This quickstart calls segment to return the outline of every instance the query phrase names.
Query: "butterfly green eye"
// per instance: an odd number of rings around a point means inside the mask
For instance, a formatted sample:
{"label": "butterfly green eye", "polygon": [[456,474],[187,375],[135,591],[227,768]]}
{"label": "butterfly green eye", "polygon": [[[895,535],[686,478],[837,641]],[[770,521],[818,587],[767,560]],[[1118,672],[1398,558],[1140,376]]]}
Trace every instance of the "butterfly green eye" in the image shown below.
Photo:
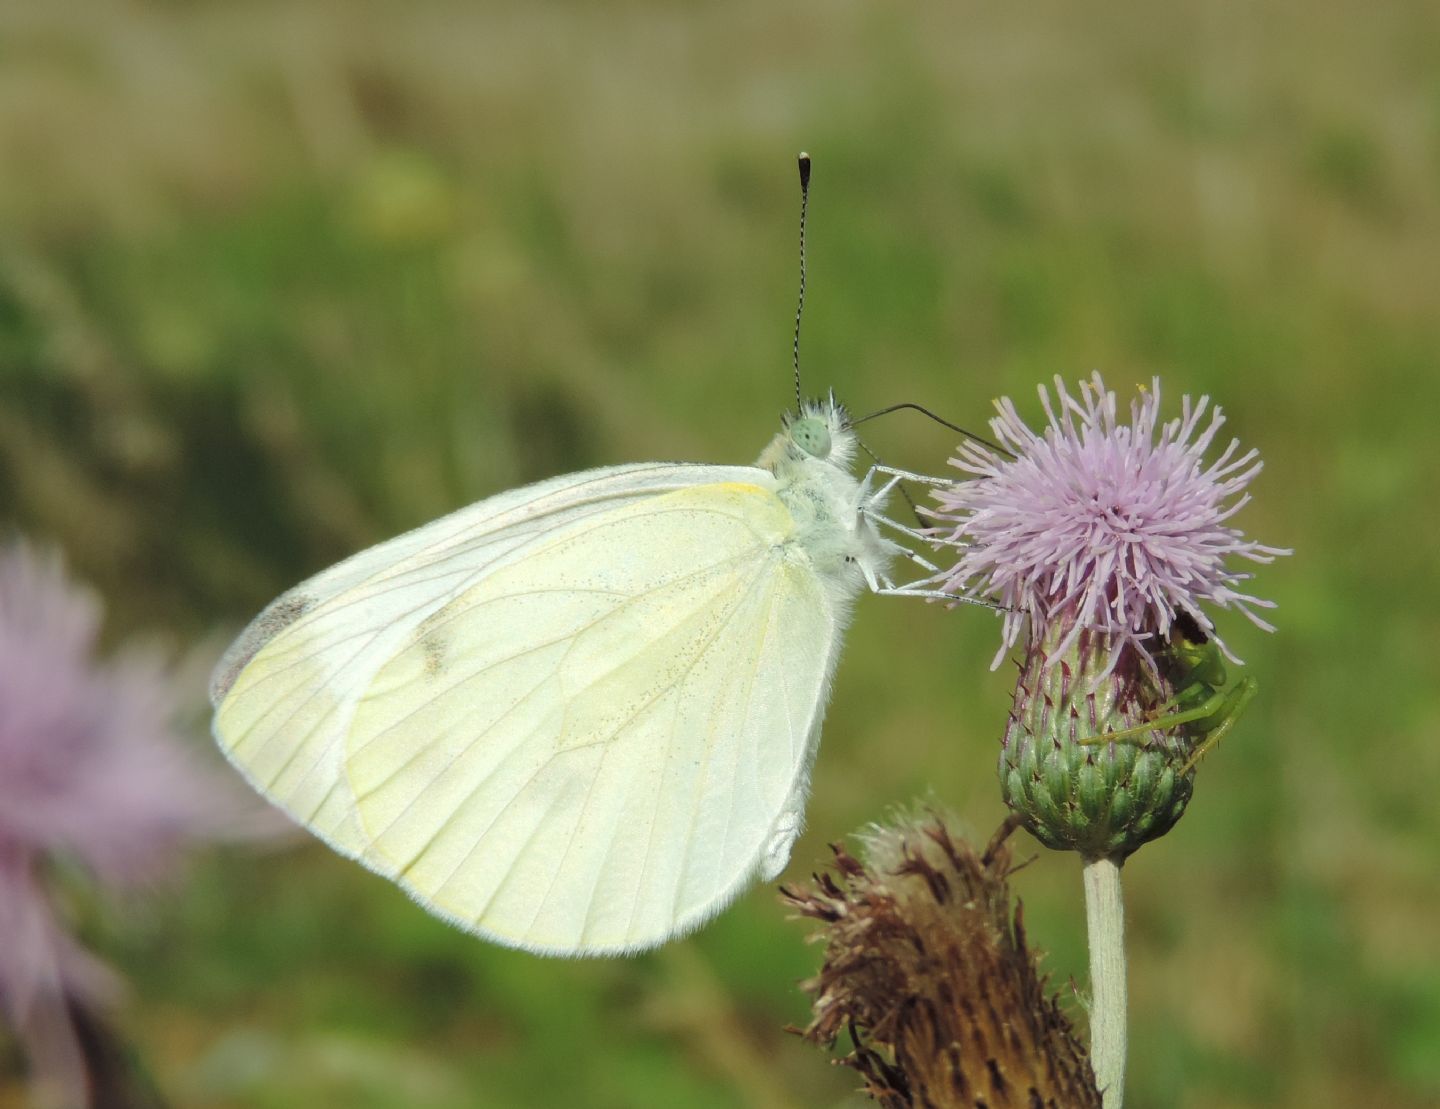
{"label": "butterfly green eye", "polygon": [[796,421],[790,428],[790,439],[808,454],[817,458],[826,458],[831,450],[831,438],[827,425],[821,420],[814,417],[805,417]]}

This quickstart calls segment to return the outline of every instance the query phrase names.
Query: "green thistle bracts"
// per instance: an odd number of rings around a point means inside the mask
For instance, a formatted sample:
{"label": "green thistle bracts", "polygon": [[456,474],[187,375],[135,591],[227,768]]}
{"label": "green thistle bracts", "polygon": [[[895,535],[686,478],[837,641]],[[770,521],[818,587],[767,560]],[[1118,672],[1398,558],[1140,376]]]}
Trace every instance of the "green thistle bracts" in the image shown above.
{"label": "green thistle bracts", "polygon": [[1002,794],[1008,806],[1023,819],[1025,827],[1049,848],[1078,851],[1085,859],[1112,858],[1120,861],[1145,843],[1166,834],[1182,815],[1192,795],[1195,768],[1187,765],[1193,745],[1184,728],[1150,732],[1145,742],[1092,742],[1097,737],[1134,728],[1172,694],[1166,684],[1141,667],[1133,650],[1123,650],[1118,664],[1106,675],[1111,643],[1103,636],[1084,634],[1058,658],[1051,659],[1049,645],[1060,641],[1065,628],[1056,625],[1041,644],[1032,644],[1021,670],[998,764]]}

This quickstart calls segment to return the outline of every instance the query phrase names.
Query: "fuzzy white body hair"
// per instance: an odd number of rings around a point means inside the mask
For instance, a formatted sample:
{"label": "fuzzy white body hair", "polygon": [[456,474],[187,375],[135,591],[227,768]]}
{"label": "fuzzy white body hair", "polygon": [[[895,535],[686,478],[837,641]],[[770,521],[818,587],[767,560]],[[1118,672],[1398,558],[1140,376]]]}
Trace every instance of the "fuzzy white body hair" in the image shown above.
{"label": "fuzzy white body hair", "polygon": [[[782,428],[756,462],[775,476],[775,492],[788,508],[796,524],[795,542],[805,551],[836,603],[846,614],[869,579],[883,577],[891,561],[893,547],[880,537],[861,511],[862,507],[880,510],[883,504],[867,496],[852,472],[857,440],[854,431],[849,428],[847,411],[832,397],[805,405],[798,418],[787,414]],[[815,454],[795,438],[796,425],[809,422],[820,423],[828,439],[828,452]]]}

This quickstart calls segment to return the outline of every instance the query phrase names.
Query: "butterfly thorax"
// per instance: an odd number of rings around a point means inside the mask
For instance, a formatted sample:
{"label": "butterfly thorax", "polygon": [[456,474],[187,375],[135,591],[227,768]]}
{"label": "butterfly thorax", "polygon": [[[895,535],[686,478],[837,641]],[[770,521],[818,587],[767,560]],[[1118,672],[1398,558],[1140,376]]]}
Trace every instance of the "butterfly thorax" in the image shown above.
{"label": "butterfly thorax", "polygon": [[885,545],[861,513],[863,495],[860,482],[850,472],[856,441],[844,408],[832,398],[806,405],[799,416],[787,415],[781,431],[763,452],[757,464],[775,475],[775,492],[789,510],[795,523],[794,543],[824,577],[849,598],[860,591],[866,582],[864,567],[881,574],[890,559]]}

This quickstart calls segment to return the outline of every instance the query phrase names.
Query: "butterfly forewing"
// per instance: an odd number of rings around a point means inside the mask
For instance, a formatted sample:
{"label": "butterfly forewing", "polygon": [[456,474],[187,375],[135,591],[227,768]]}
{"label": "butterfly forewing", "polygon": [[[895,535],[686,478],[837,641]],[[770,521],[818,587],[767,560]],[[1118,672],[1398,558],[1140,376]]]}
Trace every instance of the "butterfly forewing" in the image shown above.
{"label": "butterfly forewing", "polygon": [[419,625],[484,576],[517,557],[549,531],[659,493],[695,484],[754,477],[752,468],[641,464],[563,476],[490,498],[353,556],[282,595],[253,621],[217,666],[211,693],[217,709],[213,730],[221,747],[254,786],[344,854],[361,856],[367,843],[355,823],[355,808],[343,771],[344,740],[353,712],[380,666],[408,643]]}

